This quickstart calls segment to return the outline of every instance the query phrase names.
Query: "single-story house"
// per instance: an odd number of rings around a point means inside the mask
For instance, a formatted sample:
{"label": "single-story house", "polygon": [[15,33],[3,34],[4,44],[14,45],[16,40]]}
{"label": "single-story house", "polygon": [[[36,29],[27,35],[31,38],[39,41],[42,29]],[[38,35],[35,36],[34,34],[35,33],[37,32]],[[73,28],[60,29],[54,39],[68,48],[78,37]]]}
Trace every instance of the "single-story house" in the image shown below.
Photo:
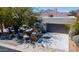
{"label": "single-story house", "polygon": [[42,20],[42,22],[44,25],[44,26],[48,32],[52,32],[63,33],[68,33],[69,31],[70,30],[65,27],[65,24],[71,24],[74,20],[75,22],[75,17],[73,16],[68,16],[66,17],[38,17],[38,20]]}

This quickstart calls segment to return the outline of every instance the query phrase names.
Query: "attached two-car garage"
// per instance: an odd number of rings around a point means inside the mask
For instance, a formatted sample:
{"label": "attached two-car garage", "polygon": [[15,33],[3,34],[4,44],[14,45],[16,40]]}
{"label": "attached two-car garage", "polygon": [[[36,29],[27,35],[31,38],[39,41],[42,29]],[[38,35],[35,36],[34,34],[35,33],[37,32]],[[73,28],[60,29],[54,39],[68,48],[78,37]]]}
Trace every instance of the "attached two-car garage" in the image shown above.
{"label": "attached two-car garage", "polygon": [[47,24],[47,31],[50,32],[63,33],[68,33],[69,31],[68,27],[67,29],[66,26],[63,24]]}
{"label": "attached two-car garage", "polygon": [[67,33],[68,34],[69,33],[69,29],[66,28],[65,24],[70,24],[75,21],[75,17],[73,16],[68,16],[66,17],[41,17],[42,23],[45,24],[46,27],[45,27],[48,32],[52,32],[61,33]]}

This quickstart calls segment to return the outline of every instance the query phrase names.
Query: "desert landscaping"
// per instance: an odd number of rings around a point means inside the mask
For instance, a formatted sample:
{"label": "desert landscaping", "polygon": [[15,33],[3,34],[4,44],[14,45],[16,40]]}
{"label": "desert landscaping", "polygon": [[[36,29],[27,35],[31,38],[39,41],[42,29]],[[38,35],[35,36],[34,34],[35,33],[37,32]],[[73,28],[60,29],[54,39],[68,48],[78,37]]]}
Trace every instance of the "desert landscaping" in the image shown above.
{"label": "desert landscaping", "polygon": [[37,11],[37,8],[27,7],[3,7],[1,8],[0,9],[0,52],[75,52],[79,51],[79,46],[78,48],[79,44],[79,16],[78,12],[79,10],[76,10],[72,11],[72,10],[68,12],[63,12],[62,10],[62,12],[56,9],[50,10],[49,9],[42,11],[40,10],[39,12],[33,11],[36,9]]}

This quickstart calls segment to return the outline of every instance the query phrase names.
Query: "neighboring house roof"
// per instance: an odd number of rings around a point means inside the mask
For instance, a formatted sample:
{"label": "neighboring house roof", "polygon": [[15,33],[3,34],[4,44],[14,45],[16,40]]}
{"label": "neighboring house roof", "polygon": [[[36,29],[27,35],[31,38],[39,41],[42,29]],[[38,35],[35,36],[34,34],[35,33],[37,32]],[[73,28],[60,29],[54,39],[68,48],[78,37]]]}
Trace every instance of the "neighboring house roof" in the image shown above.
{"label": "neighboring house roof", "polygon": [[56,17],[61,16],[61,17],[64,16],[69,16],[69,13],[67,12],[60,12],[56,10],[48,10],[46,11],[40,14],[42,15],[39,16],[43,16],[43,17],[52,15]]}

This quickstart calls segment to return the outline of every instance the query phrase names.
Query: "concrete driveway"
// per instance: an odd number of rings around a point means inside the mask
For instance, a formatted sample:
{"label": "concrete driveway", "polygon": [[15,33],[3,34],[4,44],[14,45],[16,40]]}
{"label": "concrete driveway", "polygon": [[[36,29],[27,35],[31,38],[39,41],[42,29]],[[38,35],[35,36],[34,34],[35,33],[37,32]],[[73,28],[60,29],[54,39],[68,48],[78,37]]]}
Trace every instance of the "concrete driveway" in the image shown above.
{"label": "concrete driveway", "polygon": [[[42,38],[40,38],[44,40],[39,44],[41,44],[46,47],[57,49],[59,49],[65,51],[69,51],[69,42],[68,37],[69,39],[68,34],[56,33],[48,33],[44,34],[44,36],[49,37],[50,36],[52,38],[46,38],[48,39]],[[48,42],[45,42],[46,41]]]}

